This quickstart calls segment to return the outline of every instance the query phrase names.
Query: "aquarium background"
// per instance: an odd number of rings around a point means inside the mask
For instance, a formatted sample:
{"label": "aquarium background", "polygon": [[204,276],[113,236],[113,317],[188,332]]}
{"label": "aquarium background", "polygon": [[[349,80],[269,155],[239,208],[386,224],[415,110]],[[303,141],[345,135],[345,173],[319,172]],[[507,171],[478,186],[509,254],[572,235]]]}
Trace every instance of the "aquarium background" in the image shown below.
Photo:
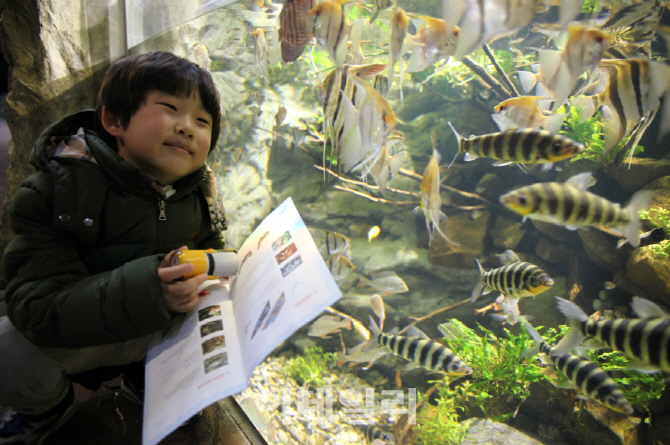
{"label": "aquarium background", "polygon": [[[477,311],[495,302],[497,291],[470,302],[470,294],[481,276],[474,259],[478,259],[486,272],[501,265],[496,255],[512,249],[522,260],[538,265],[555,280],[551,289],[532,298],[522,298],[518,308],[549,341],[558,342],[565,319],[556,307],[555,296],[574,300],[589,313],[606,310],[611,317],[631,317],[630,296],[637,295],[662,303],[670,302],[670,264],[665,241],[637,249],[616,247],[620,236],[593,227],[571,231],[557,225],[527,220],[498,204],[499,196],[513,189],[538,182],[563,181],[577,173],[591,171],[596,181],[589,191],[621,204],[643,187],[654,190],[642,231],[670,225],[670,164],[665,158],[668,138],[658,141],[658,115],[640,140],[638,151],[632,159],[608,158],[594,148],[578,159],[560,161],[552,171],[529,165],[526,172],[514,165],[496,167],[487,158],[465,163],[461,154],[447,170],[459,147],[448,121],[465,137],[499,131],[489,115],[504,98],[462,62],[440,60],[420,72],[404,73],[402,100],[396,83],[385,96],[397,118],[391,154],[405,153],[401,169],[382,194],[371,177],[361,178],[358,172],[340,173],[330,152],[323,164],[324,135],[320,85],[335,66],[327,52],[313,44],[293,63],[282,63],[278,43],[278,13],[283,4],[251,1],[123,1],[125,45],[130,53],[165,50],[209,66],[221,94],[224,115],[220,139],[208,162],[217,175],[228,218],[227,246],[237,248],[272,209],[291,196],[319,246],[334,231],[349,239],[349,263],[330,266],[344,295],[331,312],[359,322],[323,338],[308,335],[308,324],[256,369],[249,388],[236,398],[269,443],[331,444],[364,443],[369,424],[394,434],[396,443],[460,443],[480,429],[514,427],[508,434],[525,434],[542,443],[646,443],[668,435],[670,406],[662,375],[650,376],[625,371],[626,358],[599,354],[592,357],[619,379],[636,411],[631,417],[615,413],[598,404],[577,399],[575,391],[558,387],[557,373],[534,358],[520,357],[533,343],[518,323],[503,323]],[[446,377],[419,367],[406,371],[407,361],[389,354],[371,366],[338,360],[344,344],[348,351],[364,341],[369,318],[377,319],[369,297],[380,293],[385,307],[384,332],[414,323],[432,340],[446,337],[437,327],[447,322],[452,334],[442,341],[470,363],[475,373],[467,378]],[[521,93],[516,71],[529,69],[538,59],[533,47],[553,47],[549,36],[534,31],[531,25],[489,44],[495,60]],[[441,155],[441,209],[448,217],[438,224],[455,245],[435,234],[431,243],[420,204],[421,181],[434,149]],[[381,12],[376,22],[361,27],[365,63],[388,63],[391,8]],[[358,278],[391,271],[407,285],[405,293],[371,288]],[[441,1],[397,1],[408,13],[442,18]],[[253,31],[263,28],[268,46],[268,80],[263,78],[257,63]],[[561,130],[575,139],[601,139],[596,123],[580,127],[567,117]],[[491,60],[480,48],[467,57],[502,82]],[[371,17],[374,5],[346,7],[350,21]],[[667,54],[663,38],[653,40],[651,57],[664,61]],[[550,9],[535,16],[533,24],[556,22],[557,11]],[[602,5],[585,2],[583,14],[597,17]],[[422,22],[413,20],[408,31],[416,35]],[[290,397],[276,404],[281,391],[288,391]],[[395,397],[397,410],[392,413],[387,401]],[[276,118],[282,106],[286,109],[285,119]]]}
{"label": "aquarium background", "polygon": [[[309,324],[299,331],[255,371],[250,388],[235,397],[270,443],[361,443],[370,424],[395,435],[397,443],[457,443],[474,438],[482,418],[506,423],[545,443],[638,443],[668,412],[667,403],[659,402],[662,378],[623,371],[626,359],[595,356],[638,395],[636,416],[625,416],[575,398],[575,391],[555,387],[557,373],[548,370],[536,359],[519,358],[532,343],[516,321],[505,324],[477,311],[492,304],[497,291],[470,303],[470,293],[480,277],[475,258],[488,270],[500,266],[496,256],[508,249],[547,272],[555,281],[550,290],[519,302],[519,311],[556,344],[566,319],[557,310],[554,297],[571,298],[589,309],[607,311],[617,317],[632,317],[628,302],[632,294],[659,300],[670,295],[670,286],[663,282],[668,265],[659,247],[616,250],[617,235],[591,227],[573,231],[549,223],[525,221],[499,204],[499,196],[513,189],[538,182],[563,181],[577,173],[591,170],[596,180],[590,191],[622,205],[635,191],[650,184],[659,190],[670,166],[663,160],[665,144],[657,143],[657,124],[653,124],[640,143],[644,150],[628,164],[616,163],[589,149],[580,159],[558,162],[555,168],[495,166],[487,158],[464,163],[461,155],[449,170],[445,169],[459,148],[448,121],[463,135],[481,135],[499,131],[490,116],[494,106],[506,98],[461,62],[441,60],[419,72],[404,73],[402,99],[396,82],[386,97],[398,120],[391,151],[406,153],[399,173],[393,176],[382,194],[370,175],[363,179],[358,172],[340,173],[329,151],[323,171],[324,129],[321,84],[335,65],[325,50],[311,43],[296,62],[282,63],[278,38],[280,3],[240,2],[129,3],[126,7],[130,53],[168,50],[201,64],[204,44],[212,75],[221,92],[224,114],[221,137],[208,162],[217,174],[229,223],[226,235],[228,246],[237,247],[276,205],[291,196],[319,246],[334,231],[347,237],[351,264],[329,264],[345,297],[329,312],[358,321],[323,338],[308,335]],[[407,360],[389,355],[372,364],[349,362],[337,355],[363,342],[369,317],[376,318],[369,299],[373,293],[380,293],[385,304],[385,331],[415,323],[430,339],[444,338],[437,326],[446,322],[457,334],[444,342],[476,366],[473,376],[460,379],[430,372],[420,367],[407,370]],[[532,25],[489,45],[496,62],[523,95],[516,73],[537,62],[536,47],[552,47],[551,38],[534,30]],[[420,185],[434,147],[441,156],[441,210],[448,216],[439,226],[454,244],[435,234],[431,243],[420,205]],[[388,63],[391,8],[361,28],[365,63]],[[358,278],[381,272],[393,273],[406,283],[407,291],[376,289]],[[410,14],[442,18],[440,1],[396,2]],[[263,28],[267,44],[267,81],[261,74],[253,32]],[[467,57],[502,83],[490,58],[480,48]],[[349,21],[371,17],[375,6],[347,6]],[[562,130],[576,139],[590,129],[576,128],[567,119]],[[392,394],[405,396],[395,413],[383,404]],[[534,18],[534,24],[556,21],[556,11],[550,9]],[[664,209],[664,193],[656,192],[652,208]],[[645,227],[663,225],[663,221],[648,214]],[[408,32],[416,35],[423,22],[413,19]],[[664,60],[662,43],[655,43],[653,55]],[[601,5],[585,5],[584,14],[594,14]],[[277,394],[287,391],[292,396],[277,404]],[[416,391],[418,400],[410,402],[410,391]],[[285,119],[276,117],[285,106]]]}

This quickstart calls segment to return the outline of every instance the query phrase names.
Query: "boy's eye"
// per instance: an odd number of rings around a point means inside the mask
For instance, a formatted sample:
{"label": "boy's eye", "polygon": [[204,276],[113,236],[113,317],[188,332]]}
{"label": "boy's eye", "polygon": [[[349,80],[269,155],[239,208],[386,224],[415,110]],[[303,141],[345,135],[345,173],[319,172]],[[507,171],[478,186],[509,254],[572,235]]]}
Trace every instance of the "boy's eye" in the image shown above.
{"label": "boy's eye", "polygon": [[173,105],[168,103],[161,103],[161,105],[163,105],[175,111],[178,109]]}
{"label": "boy's eye", "polygon": [[204,123],[208,125],[211,123],[206,119],[202,118],[201,118],[196,119],[200,122]]}

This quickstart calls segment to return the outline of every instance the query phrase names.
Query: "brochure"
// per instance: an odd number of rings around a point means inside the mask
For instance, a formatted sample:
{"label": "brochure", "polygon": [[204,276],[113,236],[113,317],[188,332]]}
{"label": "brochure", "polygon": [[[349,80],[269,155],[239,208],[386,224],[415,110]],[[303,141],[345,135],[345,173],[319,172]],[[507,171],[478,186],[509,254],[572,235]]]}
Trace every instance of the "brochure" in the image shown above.
{"label": "brochure", "polygon": [[143,445],[155,445],[194,415],[211,404],[245,389],[253,371],[277,346],[343,296],[290,197],[264,219],[239,250],[238,255],[240,266],[239,273],[226,284],[217,283],[208,287],[209,295],[201,299],[201,304],[181,322],[167,331],[153,334],[147,357],[143,428]]}

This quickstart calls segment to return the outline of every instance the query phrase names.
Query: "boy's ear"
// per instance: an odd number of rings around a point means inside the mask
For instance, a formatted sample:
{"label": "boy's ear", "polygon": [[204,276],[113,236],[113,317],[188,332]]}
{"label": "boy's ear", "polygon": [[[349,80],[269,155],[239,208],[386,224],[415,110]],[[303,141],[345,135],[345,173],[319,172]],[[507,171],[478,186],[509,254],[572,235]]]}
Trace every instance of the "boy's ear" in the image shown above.
{"label": "boy's ear", "polygon": [[103,107],[101,119],[103,127],[110,135],[115,136],[121,136],[123,129],[120,118],[119,117],[109,112],[106,107]]}

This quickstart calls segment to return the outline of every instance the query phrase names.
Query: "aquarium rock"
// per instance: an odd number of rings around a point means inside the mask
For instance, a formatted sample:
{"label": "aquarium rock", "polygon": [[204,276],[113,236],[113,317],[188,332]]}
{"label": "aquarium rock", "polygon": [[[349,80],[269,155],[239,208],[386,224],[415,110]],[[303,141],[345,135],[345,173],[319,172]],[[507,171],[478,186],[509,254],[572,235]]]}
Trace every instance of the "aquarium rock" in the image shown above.
{"label": "aquarium rock", "polygon": [[489,444],[492,445],[506,445],[510,444],[521,445],[539,445],[551,443],[554,445],[555,441],[547,442],[542,442],[506,424],[493,421],[488,419],[474,418],[466,421],[469,426],[467,434],[461,445]]}
{"label": "aquarium rock", "polygon": [[626,267],[627,277],[634,283],[644,288],[656,297],[660,297],[665,299],[666,303],[670,302],[670,263],[667,258],[655,255],[647,248],[635,249],[630,255]]}

